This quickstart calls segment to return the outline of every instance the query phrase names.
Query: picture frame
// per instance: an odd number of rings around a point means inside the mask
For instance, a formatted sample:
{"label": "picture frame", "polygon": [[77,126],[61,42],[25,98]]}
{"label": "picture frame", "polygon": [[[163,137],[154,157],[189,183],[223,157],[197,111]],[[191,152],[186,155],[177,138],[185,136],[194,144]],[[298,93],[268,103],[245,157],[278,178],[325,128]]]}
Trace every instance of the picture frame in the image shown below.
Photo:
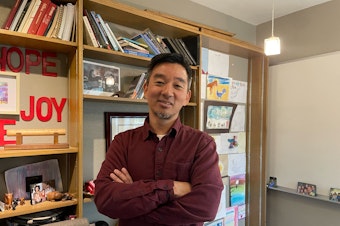
{"label": "picture frame", "polygon": [[1,114],[12,115],[18,115],[20,112],[20,74],[6,71],[2,71],[4,72],[0,72],[0,116]]}
{"label": "picture frame", "polygon": [[302,182],[298,182],[297,187],[297,193],[310,196],[316,196],[317,194],[317,186],[315,184],[311,184]]}
{"label": "picture frame", "polygon": [[211,101],[207,100],[205,101],[204,102],[204,131],[208,133],[229,133],[233,116],[236,108],[237,104],[227,102],[217,101]]}
{"label": "picture frame", "polygon": [[142,112],[104,112],[105,124],[105,129],[106,147],[106,151],[108,150],[111,143],[115,135],[130,129],[136,128],[143,125],[145,119],[148,115],[148,113]]}
{"label": "picture frame", "polygon": [[120,72],[120,68],[111,65],[100,63],[84,60],[83,63],[84,78],[83,79],[83,94],[103,96],[111,96],[117,93],[121,90]]}
{"label": "picture frame", "polygon": [[332,188],[334,187],[330,188],[329,195],[329,200],[332,201],[340,202],[340,188]]}

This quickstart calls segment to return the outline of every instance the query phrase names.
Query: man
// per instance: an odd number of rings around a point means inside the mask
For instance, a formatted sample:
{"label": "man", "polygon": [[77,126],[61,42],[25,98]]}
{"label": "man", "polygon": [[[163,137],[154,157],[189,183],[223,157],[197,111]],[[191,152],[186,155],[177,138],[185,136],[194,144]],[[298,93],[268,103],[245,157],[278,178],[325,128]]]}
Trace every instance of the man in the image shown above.
{"label": "man", "polygon": [[119,226],[143,226],[166,225],[201,226],[203,222],[213,220],[217,211],[223,186],[218,165],[218,157],[214,140],[207,134],[184,125],[180,123],[179,114],[182,107],[188,105],[191,95],[190,87],[191,77],[191,69],[180,54],[167,53],[155,56],[150,63],[147,82],[144,86],[144,95],[147,100],[149,108],[149,115],[141,127],[118,134],[114,138],[95,182],[95,202],[99,211],[112,218],[119,218]]}

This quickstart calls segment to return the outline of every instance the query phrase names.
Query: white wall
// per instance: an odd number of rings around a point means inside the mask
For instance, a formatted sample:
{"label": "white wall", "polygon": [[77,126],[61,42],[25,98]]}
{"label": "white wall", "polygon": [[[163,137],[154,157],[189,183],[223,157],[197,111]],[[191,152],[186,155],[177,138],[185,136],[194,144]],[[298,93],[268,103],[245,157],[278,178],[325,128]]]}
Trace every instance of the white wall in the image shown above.
{"label": "white wall", "polygon": [[328,195],[330,187],[335,187],[340,188],[340,181],[337,176],[339,175],[340,121],[340,52],[334,52],[324,55],[320,55],[270,67],[269,71],[268,100],[268,129],[267,138],[268,144],[267,148],[268,164],[267,168],[268,176],[276,176],[278,179],[278,185],[295,189],[298,181],[316,184],[318,194]]}

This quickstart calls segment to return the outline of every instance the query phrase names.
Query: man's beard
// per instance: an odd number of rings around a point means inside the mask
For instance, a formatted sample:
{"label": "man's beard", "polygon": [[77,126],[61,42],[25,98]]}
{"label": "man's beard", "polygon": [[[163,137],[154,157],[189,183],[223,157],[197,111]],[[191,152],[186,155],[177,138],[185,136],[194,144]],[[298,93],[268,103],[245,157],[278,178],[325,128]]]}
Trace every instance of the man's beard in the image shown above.
{"label": "man's beard", "polygon": [[157,117],[160,119],[169,119],[173,116],[170,114],[168,114],[160,112],[155,112]]}

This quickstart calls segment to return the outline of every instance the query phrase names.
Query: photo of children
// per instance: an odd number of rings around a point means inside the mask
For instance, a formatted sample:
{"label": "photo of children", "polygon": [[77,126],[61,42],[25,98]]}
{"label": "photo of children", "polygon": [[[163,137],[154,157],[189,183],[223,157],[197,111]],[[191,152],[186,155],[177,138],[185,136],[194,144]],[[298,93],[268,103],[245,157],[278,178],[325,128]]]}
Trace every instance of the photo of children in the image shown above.
{"label": "photo of children", "polygon": [[305,183],[299,182],[298,181],[297,191],[298,193],[311,196],[316,196],[316,185],[312,184]]}
{"label": "photo of children", "polygon": [[49,181],[40,183],[33,184],[29,187],[31,187],[31,204],[33,205],[46,201],[47,194],[52,191],[55,191],[55,184],[54,180]]}

